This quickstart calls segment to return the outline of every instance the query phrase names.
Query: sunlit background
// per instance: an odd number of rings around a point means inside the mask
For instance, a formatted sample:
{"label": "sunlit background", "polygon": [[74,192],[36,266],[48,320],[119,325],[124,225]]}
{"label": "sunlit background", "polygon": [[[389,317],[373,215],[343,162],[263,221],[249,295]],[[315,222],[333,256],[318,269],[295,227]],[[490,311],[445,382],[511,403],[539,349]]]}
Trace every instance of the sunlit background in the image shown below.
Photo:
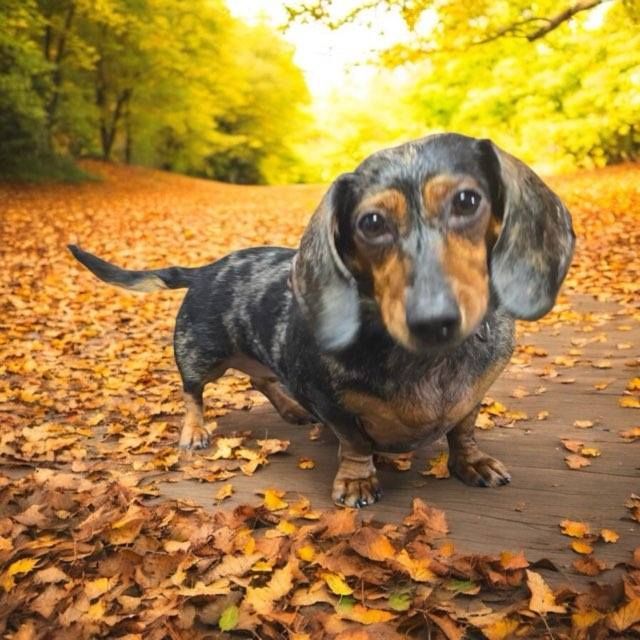
{"label": "sunlit background", "polygon": [[240,183],[323,182],[352,167],[374,150],[433,132],[450,130],[493,139],[546,174],[637,159],[640,152],[640,10],[637,0],[489,1],[463,3],[453,0],[318,0],[281,2],[272,0],[100,0],[0,0],[0,174],[10,177],[74,177],[76,159],[96,157]]}

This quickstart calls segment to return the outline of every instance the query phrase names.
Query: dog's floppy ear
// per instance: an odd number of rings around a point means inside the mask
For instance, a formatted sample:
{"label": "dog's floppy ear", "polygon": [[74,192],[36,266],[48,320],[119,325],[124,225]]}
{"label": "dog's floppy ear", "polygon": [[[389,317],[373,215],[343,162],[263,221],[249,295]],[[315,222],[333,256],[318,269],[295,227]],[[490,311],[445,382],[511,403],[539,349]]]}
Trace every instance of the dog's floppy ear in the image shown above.
{"label": "dog's floppy ear", "polygon": [[343,174],[331,186],[313,215],[302,237],[298,252],[294,259],[292,271],[292,280],[295,296],[312,330],[321,349],[329,351],[343,349],[353,341],[360,327],[360,314],[358,288],[355,280],[341,258],[340,249],[351,242],[350,233],[350,216],[356,202],[357,178],[356,174]]}
{"label": "dog's floppy ear", "polygon": [[575,242],[570,214],[561,201],[527,165],[500,149],[489,140],[479,140],[479,146],[483,162],[490,184],[492,204],[495,215],[501,219],[501,232],[491,254],[490,265],[492,285],[502,305],[516,318],[534,320],[543,316],[553,307],[557,293],[570,265]]}

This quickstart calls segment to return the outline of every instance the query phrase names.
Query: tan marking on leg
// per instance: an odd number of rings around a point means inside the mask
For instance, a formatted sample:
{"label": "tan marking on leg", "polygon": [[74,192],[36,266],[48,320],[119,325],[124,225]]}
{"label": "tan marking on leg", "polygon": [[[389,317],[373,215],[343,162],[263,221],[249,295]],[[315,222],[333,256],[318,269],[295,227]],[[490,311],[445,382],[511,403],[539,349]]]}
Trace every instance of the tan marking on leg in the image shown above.
{"label": "tan marking on leg", "polygon": [[191,394],[184,393],[184,400],[186,407],[186,411],[182,430],[179,442],[179,446],[184,448],[195,449],[207,447],[209,443],[210,431],[204,424],[203,413],[202,407]]}
{"label": "tan marking on leg", "polygon": [[498,460],[482,452],[477,445],[475,437],[475,422],[479,407],[478,407],[447,434],[449,446],[449,470],[456,475],[468,485],[484,487],[493,487],[510,483],[511,477],[506,467]]}
{"label": "tan marking on leg", "polygon": [[341,440],[338,453],[339,459],[339,467],[333,483],[332,498],[338,506],[363,507],[375,503],[379,498],[381,494],[372,455],[362,455],[357,453],[348,442]]}
{"label": "tan marking on leg", "polygon": [[265,395],[284,420],[293,424],[308,424],[315,421],[313,417],[292,397],[287,393],[283,385],[274,378],[251,378],[251,382],[253,387]]}

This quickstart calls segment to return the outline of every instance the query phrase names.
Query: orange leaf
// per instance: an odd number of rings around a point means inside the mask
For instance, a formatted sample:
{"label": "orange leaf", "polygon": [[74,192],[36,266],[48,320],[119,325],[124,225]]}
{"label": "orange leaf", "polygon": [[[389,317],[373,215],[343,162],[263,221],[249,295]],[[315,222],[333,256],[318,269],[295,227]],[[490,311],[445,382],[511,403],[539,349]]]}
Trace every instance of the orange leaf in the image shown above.
{"label": "orange leaf", "polygon": [[448,452],[442,451],[436,457],[429,460],[429,469],[426,470],[420,473],[425,476],[434,476],[435,478],[442,479],[448,478],[450,475],[448,467],[448,459],[449,457]]}
{"label": "orange leaf", "polygon": [[593,547],[587,543],[582,540],[575,540],[571,542],[571,548],[577,553],[586,555],[593,553]]}
{"label": "orange leaf", "polygon": [[590,529],[588,524],[583,522],[573,521],[564,519],[560,524],[563,534],[571,537],[580,538],[584,537],[590,533]]}
{"label": "orange leaf", "polygon": [[396,553],[395,549],[387,537],[373,527],[365,526],[358,530],[350,539],[349,544],[359,555],[374,561],[383,561],[393,557]]}
{"label": "orange leaf", "polygon": [[615,630],[620,632],[624,631],[636,623],[640,622],[640,598],[635,598],[608,616],[608,620],[609,626]]}

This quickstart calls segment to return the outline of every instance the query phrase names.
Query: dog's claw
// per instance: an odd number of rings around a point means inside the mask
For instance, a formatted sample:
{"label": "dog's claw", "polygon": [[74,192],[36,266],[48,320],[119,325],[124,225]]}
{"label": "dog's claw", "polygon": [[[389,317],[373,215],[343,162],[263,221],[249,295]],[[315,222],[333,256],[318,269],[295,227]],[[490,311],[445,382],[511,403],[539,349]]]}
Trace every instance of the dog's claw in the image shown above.
{"label": "dog's claw", "polygon": [[337,505],[358,508],[363,508],[371,505],[378,501],[381,495],[381,492],[377,485],[377,479],[375,475],[366,478],[348,479],[335,479],[332,495],[334,501]]}

